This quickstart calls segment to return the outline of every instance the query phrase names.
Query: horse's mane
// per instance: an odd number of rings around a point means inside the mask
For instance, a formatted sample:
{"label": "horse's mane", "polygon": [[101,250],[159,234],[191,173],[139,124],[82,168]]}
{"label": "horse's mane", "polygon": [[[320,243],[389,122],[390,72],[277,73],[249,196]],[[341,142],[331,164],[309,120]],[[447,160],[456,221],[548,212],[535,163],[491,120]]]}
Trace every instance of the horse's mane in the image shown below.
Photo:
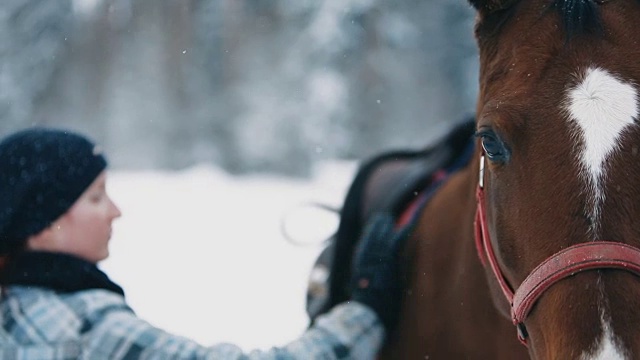
{"label": "horse's mane", "polygon": [[[603,34],[603,21],[599,6],[608,0],[553,0],[548,6],[544,7],[539,15],[541,17],[552,11],[556,11],[560,17],[561,25],[564,31],[566,41],[568,42],[577,37],[583,35],[591,35],[599,36]],[[518,6],[529,0],[504,0],[509,5],[501,8],[495,12],[497,21],[489,25],[492,32],[500,31],[505,23],[512,20],[517,12]]]}
{"label": "horse's mane", "polygon": [[554,0],[551,6],[559,12],[567,41],[578,35],[584,35],[589,34],[594,35],[598,35],[602,34],[603,25],[601,15],[599,9],[597,0]]}

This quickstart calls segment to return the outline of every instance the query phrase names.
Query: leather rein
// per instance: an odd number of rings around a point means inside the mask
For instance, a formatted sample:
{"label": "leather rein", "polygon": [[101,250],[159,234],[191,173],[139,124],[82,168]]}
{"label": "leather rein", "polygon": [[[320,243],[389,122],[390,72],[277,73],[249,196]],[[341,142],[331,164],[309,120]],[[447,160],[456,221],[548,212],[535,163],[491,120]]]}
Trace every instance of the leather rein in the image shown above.
{"label": "leather rein", "polygon": [[602,241],[594,241],[576,244],[563,249],[549,257],[534,269],[529,274],[515,291],[508,281],[501,269],[494,250],[487,224],[484,187],[484,154],[480,160],[480,176],[476,192],[477,208],[474,225],[475,229],[475,243],[480,260],[485,268],[488,263],[504,294],[511,307],[511,315],[513,323],[517,328],[518,339],[526,346],[528,336],[524,322],[535,304],[545,291],[559,281],[572,276],[579,272],[600,269],[611,269],[626,270],[640,277],[640,249],[620,242]]}

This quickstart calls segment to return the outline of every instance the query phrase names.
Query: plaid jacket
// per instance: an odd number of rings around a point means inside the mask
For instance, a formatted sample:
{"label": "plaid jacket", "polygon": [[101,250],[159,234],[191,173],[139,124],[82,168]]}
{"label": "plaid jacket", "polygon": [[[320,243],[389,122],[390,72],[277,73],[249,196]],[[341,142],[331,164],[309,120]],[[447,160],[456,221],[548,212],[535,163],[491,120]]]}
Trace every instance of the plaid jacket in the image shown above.
{"label": "plaid jacket", "polygon": [[374,313],[366,307],[354,302],[339,305],[328,314],[318,319],[317,323],[298,339],[281,348],[243,353],[239,347],[227,343],[205,348],[191,340],[170,334],[153,326],[137,317],[127,305],[122,296],[105,290],[89,290],[66,294],[60,294],[41,288],[11,286],[6,289],[6,294],[0,301],[0,359],[49,359],[53,360],[70,359],[244,359],[373,359],[382,342],[384,331]]}

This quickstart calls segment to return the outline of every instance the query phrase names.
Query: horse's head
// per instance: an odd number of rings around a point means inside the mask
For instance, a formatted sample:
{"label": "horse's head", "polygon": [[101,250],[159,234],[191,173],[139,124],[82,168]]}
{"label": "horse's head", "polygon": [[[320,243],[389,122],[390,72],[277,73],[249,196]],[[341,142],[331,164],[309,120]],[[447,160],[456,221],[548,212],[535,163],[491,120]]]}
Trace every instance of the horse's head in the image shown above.
{"label": "horse's head", "polygon": [[[637,121],[640,86],[640,25],[640,1],[631,0],[469,0],[478,11],[476,31],[480,52],[480,88],[477,112],[477,130],[484,158],[484,202],[488,237],[495,251],[497,264],[511,289],[516,290],[536,267],[552,255],[577,244],[603,240],[640,247],[640,126]],[[561,280],[546,288],[522,320],[531,356],[540,359],[621,359],[640,358],[640,277],[622,269],[626,264],[616,268],[570,272]],[[503,310],[511,311],[498,286],[494,286],[496,302]],[[560,257],[554,261],[581,262],[579,257],[568,260]]]}

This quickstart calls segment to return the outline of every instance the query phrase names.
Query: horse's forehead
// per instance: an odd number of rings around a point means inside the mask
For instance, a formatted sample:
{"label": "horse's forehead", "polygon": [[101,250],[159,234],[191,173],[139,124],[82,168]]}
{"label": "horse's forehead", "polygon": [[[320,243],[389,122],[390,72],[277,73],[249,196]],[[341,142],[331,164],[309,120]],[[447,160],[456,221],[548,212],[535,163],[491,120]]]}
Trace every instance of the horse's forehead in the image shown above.
{"label": "horse's forehead", "polygon": [[[637,90],[640,80],[640,68],[634,64],[640,55],[637,39],[640,35],[640,29],[632,25],[640,15],[640,1],[617,0],[597,3],[589,0],[591,21],[583,22],[584,28],[573,37],[567,36],[571,28],[570,23],[580,18],[573,13],[586,11],[587,7],[570,5],[580,3],[567,0],[533,0],[520,2],[504,15],[486,16],[478,25],[477,33],[480,47],[481,63],[480,96],[478,106],[478,117],[490,119],[507,133],[534,128],[540,131],[528,131],[556,144],[555,149],[574,143],[581,153],[582,168],[592,179],[600,176],[607,157],[620,146],[621,136],[638,118]],[[499,110],[497,104],[505,104],[515,115]],[[570,9],[557,10],[558,6]]]}
{"label": "horse's forehead", "polygon": [[575,131],[579,134],[578,138],[581,143],[581,160],[583,168],[588,174],[589,178],[594,182],[602,175],[604,163],[610,154],[619,147],[622,133],[633,124],[638,115],[637,90],[635,85],[605,69],[597,67],[590,67],[579,70],[577,84],[567,92],[565,102],[570,121],[574,124]]}
{"label": "horse's forehead", "polygon": [[[576,71],[579,66],[600,66],[612,70],[624,68],[627,76],[640,81],[640,69],[635,64],[640,52],[637,40],[640,36],[640,28],[636,26],[640,11],[640,1],[634,0],[598,1],[591,12],[592,16],[579,16],[586,8],[579,6],[570,6],[566,4],[596,3],[592,1],[579,2],[567,0],[537,0],[525,1],[519,0],[513,8],[501,15],[479,17],[476,32],[480,48],[481,76],[483,76],[480,86],[485,88],[485,95],[517,89],[522,92],[530,91],[529,85],[533,85],[534,97],[542,95],[542,88],[556,96],[565,89],[549,84],[551,80],[572,76],[569,72]],[[581,18],[593,19],[579,26],[573,23],[579,23]],[[534,86],[536,80],[541,80],[547,84]],[[568,10],[557,10],[565,6]]]}

